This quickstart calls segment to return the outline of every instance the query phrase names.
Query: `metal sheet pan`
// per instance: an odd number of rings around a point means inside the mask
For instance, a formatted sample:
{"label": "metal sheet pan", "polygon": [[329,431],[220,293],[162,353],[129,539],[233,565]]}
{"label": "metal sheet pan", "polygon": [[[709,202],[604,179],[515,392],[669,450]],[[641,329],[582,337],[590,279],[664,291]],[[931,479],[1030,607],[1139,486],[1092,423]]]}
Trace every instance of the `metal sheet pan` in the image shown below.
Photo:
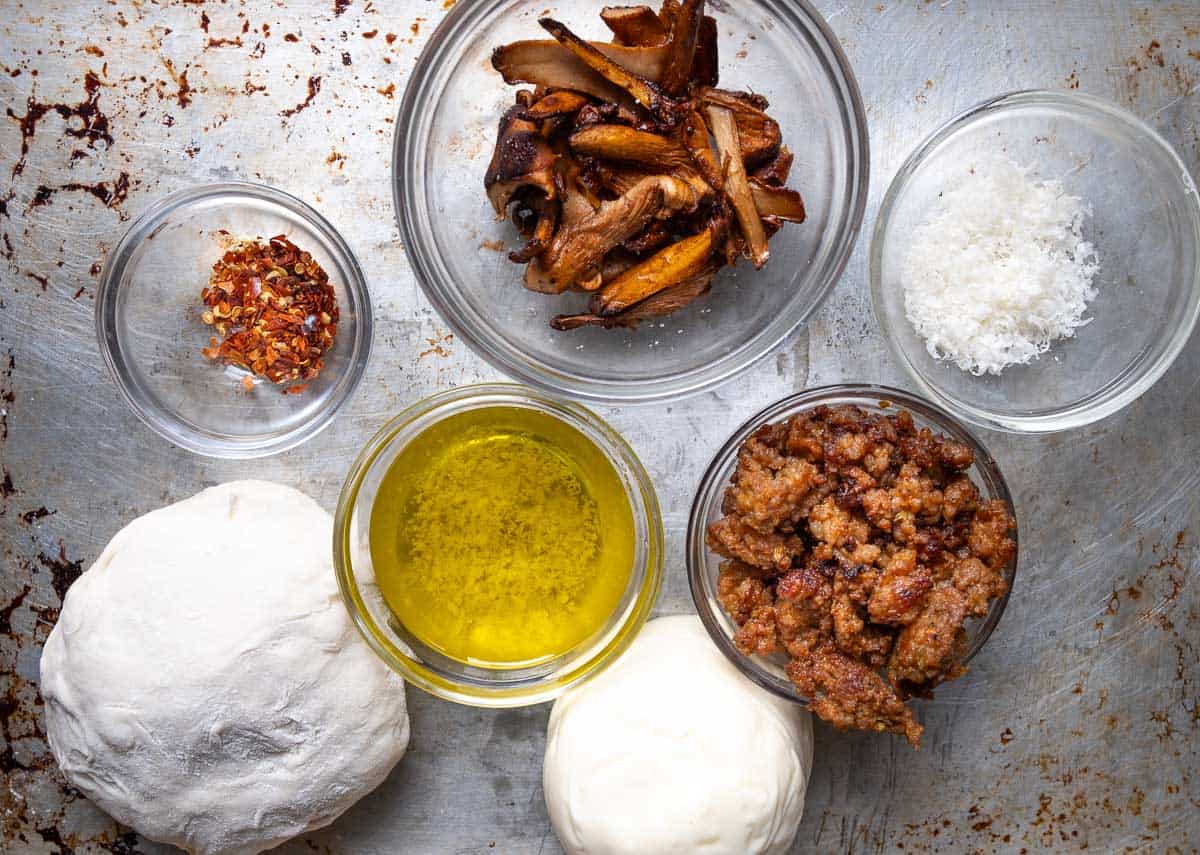
{"label": "metal sheet pan", "polygon": [[[452,0],[378,0],[160,4],[138,0],[6,2],[0,17],[0,99],[9,110],[0,131],[0,542],[4,547],[0,595],[0,848],[7,852],[160,852],[114,824],[62,781],[43,741],[36,684],[39,653],[67,584],[131,517],[217,482],[249,475],[295,484],[331,508],[348,461],[375,428],[401,406],[445,386],[497,377],[447,332],[418,291],[398,240],[387,182],[394,111],[418,52]],[[1022,569],[1007,615],[971,672],[919,708],[928,736],[919,754],[897,740],[818,729],[817,760],[796,852],[1115,850],[1192,851],[1200,844],[1200,433],[1200,342],[1193,341],[1168,375],[1128,411],[1081,432],[1038,439],[986,435],[1015,490],[1022,527]],[[348,237],[372,281],[378,325],[374,358],[361,391],[331,429],[298,450],[253,464],[205,460],[172,448],[135,420],[102,370],[91,323],[99,263],[133,215],[157,198],[187,184],[229,177],[255,178],[297,194],[320,208]],[[1107,97],[1145,117],[1173,143],[1195,173],[1200,165],[1200,5],[1026,0],[820,3],[858,73],[870,121],[873,177],[868,229],[890,177],[909,150],[938,123],[989,95],[1025,87],[1069,88]],[[329,828],[283,848],[286,853],[545,853],[558,851],[540,795],[540,769],[547,707],[493,713],[449,705],[412,691],[413,743],[389,781]],[[691,611],[680,558],[687,505],[708,456],[746,415],[796,388],[847,380],[906,384],[886,353],[868,304],[865,239],[860,241],[846,274],[817,319],[765,362],[708,395],[650,408],[601,410],[646,460],[663,502],[672,556],[659,613]],[[283,115],[306,100],[312,78],[320,88],[303,110]]]}

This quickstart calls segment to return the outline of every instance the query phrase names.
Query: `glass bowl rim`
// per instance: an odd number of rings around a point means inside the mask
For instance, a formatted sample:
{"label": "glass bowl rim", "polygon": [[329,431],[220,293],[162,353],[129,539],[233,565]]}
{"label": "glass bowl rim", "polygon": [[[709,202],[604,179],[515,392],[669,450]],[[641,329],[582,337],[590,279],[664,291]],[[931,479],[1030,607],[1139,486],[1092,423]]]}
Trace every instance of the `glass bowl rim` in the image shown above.
{"label": "glass bowl rim", "polygon": [[[104,261],[103,274],[95,296],[94,325],[100,352],[110,375],[127,406],[150,429],[169,442],[195,454],[218,459],[252,459],[276,454],[296,447],[322,432],[359,386],[373,346],[373,313],[367,279],[352,249],[328,220],[299,197],[265,184],[238,180],[197,184],[176,190],[152,203],[134,219]],[[323,405],[313,416],[284,433],[264,439],[245,441],[214,436],[193,427],[171,410],[148,406],[128,380],[128,360],[119,342],[113,345],[116,301],[133,253],[168,216],[197,202],[216,196],[246,197],[275,204],[302,219],[327,242],[328,249],[350,276],[341,289],[356,313],[352,346],[348,365]]]}
{"label": "glass bowl rim", "polygon": [[420,289],[440,317],[471,350],[491,366],[522,383],[549,393],[597,404],[643,404],[688,397],[716,387],[765,359],[822,307],[846,269],[863,226],[869,192],[871,164],[868,127],[865,108],[855,74],[836,34],[809,0],[790,0],[779,5],[797,26],[819,36],[821,56],[834,72],[827,77],[843,109],[841,124],[849,149],[846,183],[847,199],[833,228],[838,232],[831,246],[831,264],[810,309],[785,320],[789,313],[781,312],[765,327],[772,332],[756,350],[743,352],[739,349],[715,362],[650,380],[616,381],[587,378],[554,369],[552,364],[527,359],[521,349],[492,340],[489,334],[478,335],[473,321],[466,322],[452,310],[426,254],[435,255],[408,212],[411,193],[412,181],[406,181],[408,161],[414,158],[413,130],[422,114],[421,104],[426,95],[424,85],[447,40],[457,33],[470,14],[472,27],[488,19],[505,0],[482,0],[478,3],[457,3],[438,25],[417,60],[397,112],[390,177],[394,211],[405,253]]}
{"label": "glass bowl rim", "polygon": [[[341,489],[334,518],[333,545],[334,569],[343,603],[358,632],[381,660],[407,681],[435,697],[461,704],[489,708],[506,708],[532,705],[547,701],[600,673],[622,654],[641,630],[656,602],[664,573],[665,537],[660,507],[652,480],[629,443],[603,419],[584,406],[517,383],[470,384],[436,392],[412,404],[387,421],[366,444],[353,463]],[[351,524],[361,487],[376,461],[398,435],[415,422],[446,407],[465,402],[478,406],[511,403],[515,397],[570,425],[572,419],[594,431],[604,441],[595,443],[600,451],[623,466],[638,493],[626,492],[634,518],[642,517],[646,527],[647,541],[641,581],[623,622],[614,625],[615,633],[604,645],[564,662],[544,677],[523,686],[493,688],[446,678],[408,655],[380,628],[363,601],[354,570]],[[422,430],[461,410],[453,410],[424,425]]]}
{"label": "glass bowl rim", "polygon": [[[713,456],[703,474],[692,501],[685,538],[688,583],[695,608],[711,639],[733,665],[756,684],[780,697],[807,706],[808,700],[763,669],[755,657],[741,653],[719,623],[719,619],[705,592],[703,579],[709,551],[705,541],[708,509],[724,490],[728,480],[720,478],[722,471],[734,460],[743,441],[760,426],[835,401],[879,409],[880,401],[887,401],[892,411],[907,410],[972,448],[976,465],[995,486],[998,499],[1004,501],[1016,519],[1017,515],[1011,492],[997,462],[987,449],[956,417],[933,402],[906,391],[882,385],[849,383],[812,388],[795,393],[766,406],[741,424]],[[978,630],[961,664],[966,665],[983,649],[1006,610],[1016,578],[1020,553],[1018,524],[1011,535],[1016,547],[1005,574],[1009,589],[994,601],[987,614],[977,625]]]}
{"label": "glass bowl rim", "polygon": [[1119,412],[1149,390],[1169,369],[1188,342],[1200,316],[1200,262],[1193,267],[1188,303],[1181,323],[1174,329],[1168,346],[1151,365],[1144,367],[1132,383],[1127,376],[1108,394],[1031,416],[1003,414],[985,407],[974,406],[933,386],[910,360],[897,341],[892,327],[904,319],[889,319],[883,305],[882,259],[886,233],[897,204],[915,173],[944,141],[982,118],[1016,108],[1041,105],[1063,108],[1069,113],[1101,114],[1114,124],[1124,125],[1143,137],[1146,143],[1175,164],[1183,183],[1184,196],[1191,200],[1193,241],[1200,252],[1200,196],[1186,164],[1166,139],[1137,115],[1105,99],[1081,93],[1039,89],[1023,89],[996,95],[960,112],[935,128],[905,159],[889,185],[878,211],[869,249],[868,273],[874,313],[890,352],[919,390],[964,420],[976,426],[1016,434],[1047,434],[1085,426]]}

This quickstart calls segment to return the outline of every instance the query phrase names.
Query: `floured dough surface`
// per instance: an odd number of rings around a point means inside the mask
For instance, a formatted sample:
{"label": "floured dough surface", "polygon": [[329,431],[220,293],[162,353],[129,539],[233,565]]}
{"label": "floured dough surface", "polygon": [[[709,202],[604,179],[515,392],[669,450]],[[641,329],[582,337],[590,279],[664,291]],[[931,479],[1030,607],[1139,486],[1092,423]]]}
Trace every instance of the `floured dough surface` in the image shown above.
{"label": "floured dough surface", "polygon": [[693,855],[741,855],[787,852],[799,827],[813,752],[810,715],[801,708],[754,685],[723,657],[695,615],[660,618],[649,623],[620,660],[594,679],[558,698],[549,722],[543,784],[552,825],[568,855]]}
{"label": "floured dough surface", "polygon": [[332,567],[332,517],[310,498],[291,488],[265,482],[239,481],[218,486],[134,520],[113,538],[94,565],[69,588],[58,622],[45,645],[40,670],[50,746],[69,781],[113,817],[148,837],[204,855],[255,853],[330,822],[383,780],[405,752],[410,733],[403,684],[362,642],[340,599]]}

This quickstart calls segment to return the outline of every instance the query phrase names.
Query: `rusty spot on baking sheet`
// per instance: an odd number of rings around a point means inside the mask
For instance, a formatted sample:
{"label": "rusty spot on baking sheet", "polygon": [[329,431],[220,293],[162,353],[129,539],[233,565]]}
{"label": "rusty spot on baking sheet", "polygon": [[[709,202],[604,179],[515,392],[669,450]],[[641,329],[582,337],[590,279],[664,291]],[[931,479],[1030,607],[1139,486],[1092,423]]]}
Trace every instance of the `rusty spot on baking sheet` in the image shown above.
{"label": "rusty spot on baking sheet", "polygon": [[479,248],[489,250],[495,252],[505,252],[505,242],[501,239],[484,239],[479,243]]}
{"label": "rusty spot on baking sheet", "polygon": [[[0,377],[0,442],[6,441],[9,435],[8,414],[9,416],[8,406],[15,402],[15,393],[12,386],[12,379],[15,369],[15,358],[12,349],[9,349],[7,363]],[[9,473],[5,471],[4,480],[0,485],[0,498],[5,499],[9,498],[15,491]],[[4,510],[0,510],[1,516]]]}
{"label": "rusty spot on baking sheet", "polygon": [[102,57],[105,55],[103,50],[99,47],[94,45],[84,45],[83,51],[93,56]]}
{"label": "rusty spot on baking sheet", "polygon": [[108,208],[115,208],[125,201],[131,185],[129,173],[121,172],[114,182],[103,181],[92,184],[85,184],[77,182],[71,182],[53,187],[41,184],[36,188],[34,196],[29,205],[30,209],[49,204],[57,192],[85,192],[92,195]]}
{"label": "rusty spot on baking sheet", "polygon": [[7,260],[12,260],[16,254],[8,234],[4,232],[3,237],[3,243],[5,248],[0,255]]}
{"label": "rusty spot on baking sheet", "polygon": [[162,56],[161,61],[177,88],[175,98],[180,107],[185,108],[190,105],[194,91],[188,81],[188,66],[182,71],[177,71],[171,60]]}
{"label": "rusty spot on baking sheet", "polygon": [[336,166],[339,170],[343,168],[346,160],[347,159],[345,155],[340,153],[334,149],[329,154],[326,159],[326,163],[332,167]]}
{"label": "rusty spot on baking sheet", "polygon": [[351,0],[333,0],[333,5],[334,15],[338,16],[345,12],[351,4]]}
{"label": "rusty spot on baking sheet", "polygon": [[421,25],[426,19],[422,17],[417,17],[410,25],[410,29],[413,35],[418,35],[420,32]]}
{"label": "rusty spot on baking sheet", "polygon": [[287,42],[294,43],[298,43],[300,39],[297,35],[289,32],[284,34],[283,39]]}
{"label": "rusty spot on baking sheet", "polygon": [[12,634],[11,616],[22,605],[25,599],[32,590],[27,584],[4,608],[0,609],[0,634]]}
{"label": "rusty spot on baking sheet", "polygon": [[456,0],[443,0],[442,6],[443,10],[447,10],[451,8],[456,4]]}
{"label": "rusty spot on baking sheet", "polygon": [[[89,148],[94,148],[96,141],[103,141],[107,147],[111,147],[114,141],[109,129],[109,119],[99,108],[100,90],[103,84],[99,77],[89,69],[84,76],[84,98],[76,104],[38,102],[31,95],[27,100],[26,111],[23,116],[16,115],[11,107],[6,108],[6,115],[18,123],[21,136],[21,147],[19,156],[11,171],[11,177],[15,177],[23,171],[31,142],[35,135],[39,121],[50,112],[56,112],[66,123],[63,133],[72,137],[85,140]],[[78,120],[78,125],[72,124],[72,119]]]}
{"label": "rusty spot on baking sheet", "polygon": [[378,34],[378,28],[370,31],[366,31],[361,34],[364,39],[371,39],[375,38]]}
{"label": "rusty spot on baking sheet", "polygon": [[395,33],[388,32],[385,36],[385,40],[388,45],[392,45],[398,37]]}
{"label": "rusty spot on baking sheet", "polygon": [[92,276],[99,276],[102,270],[102,265],[100,261],[94,261],[89,270],[89,274]]}
{"label": "rusty spot on baking sheet", "polygon": [[[6,500],[18,492],[14,485],[10,474],[7,470],[3,470],[3,479],[0,479],[0,499]],[[5,422],[5,430],[7,427],[6,420]]]}
{"label": "rusty spot on baking sheet", "polygon": [[72,296],[72,300],[78,300],[80,296],[84,295],[85,289],[83,286],[80,286]]}
{"label": "rusty spot on baking sheet", "polygon": [[454,337],[453,333],[447,333],[443,334],[438,330],[433,338],[426,338],[427,343],[432,346],[418,354],[418,360],[430,355],[436,355],[442,358],[448,358],[452,353],[443,345],[448,345],[453,341]]}
{"label": "rusty spot on baking sheet", "polygon": [[1065,79],[1065,83],[1068,89],[1078,90],[1080,83],[1077,72],[1074,69],[1069,76]]}
{"label": "rusty spot on baking sheet", "polygon": [[999,738],[1002,745],[1008,745],[1013,740],[1014,736],[1012,731],[1010,728],[1006,727],[1001,733]]}
{"label": "rusty spot on baking sheet", "polygon": [[209,32],[210,19],[206,12],[202,10],[200,18],[200,27],[205,33]]}
{"label": "rusty spot on baking sheet", "polygon": [[43,552],[39,552],[38,561],[52,574],[51,585],[61,601],[64,600],[67,591],[71,585],[83,573],[82,560],[70,561],[67,557],[65,544],[60,540],[58,553],[57,557],[48,556]]}
{"label": "rusty spot on baking sheet", "polygon": [[395,82],[390,82],[387,86],[376,90],[380,94],[388,98],[393,98],[396,90]]}
{"label": "rusty spot on baking sheet", "polygon": [[305,99],[294,107],[280,112],[280,115],[286,118],[293,117],[308,107],[319,92],[321,87],[321,76],[309,76],[307,83],[307,95]]}
{"label": "rusty spot on baking sheet", "polygon": [[350,53],[344,50],[341,54],[341,61],[344,66],[348,66],[352,65],[352,58]]}
{"label": "rusty spot on baking sheet", "polygon": [[31,271],[25,271],[26,276],[32,279],[40,285],[42,292],[48,291],[49,281],[48,277]]}
{"label": "rusty spot on baking sheet", "polygon": [[205,49],[225,47],[243,47],[244,45],[239,35],[232,38],[223,37],[215,38],[209,38],[205,46]]}

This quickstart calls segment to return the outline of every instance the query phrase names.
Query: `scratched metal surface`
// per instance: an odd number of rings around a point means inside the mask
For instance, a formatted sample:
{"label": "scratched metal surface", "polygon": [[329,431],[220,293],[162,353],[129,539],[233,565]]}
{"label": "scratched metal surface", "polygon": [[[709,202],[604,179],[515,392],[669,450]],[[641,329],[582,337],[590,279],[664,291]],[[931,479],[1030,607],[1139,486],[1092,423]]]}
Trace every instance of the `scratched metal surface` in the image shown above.
{"label": "scratched metal surface", "polygon": [[[347,463],[369,435],[401,406],[445,386],[496,377],[444,329],[415,286],[393,222],[387,173],[394,112],[412,64],[443,12],[442,0],[319,2],[4,1],[0,18],[0,98],[8,110],[0,129],[0,536],[4,549],[0,591],[0,851],[157,853],[64,785],[43,742],[36,683],[38,656],[66,586],[130,518],[216,482],[249,475],[295,484],[332,508]],[[892,739],[817,730],[817,759],[795,852],[1097,850],[1195,851],[1200,842],[1200,556],[1200,341],[1193,341],[1170,373],[1130,410],[1084,431],[1037,440],[986,435],[1014,488],[1022,527],[1022,568],[1007,615],[970,674],[919,708],[928,734],[919,754]],[[361,391],[333,427],[299,450],[252,464],[211,461],[172,448],[135,420],[102,370],[91,326],[99,263],[134,214],[170,190],[231,176],[261,180],[306,198],[330,218],[357,251],[372,284],[378,324],[374,355]],[[890,176],[913,145],[939,122],[989,95],[1021,87],[1074,88],[1115,100],[1150,120],[1173,143],[1195,173],[1200,163],[1200,7],[1192,3],[1040,2],[820,2],[857,70],[870,121],[873,178],[868,227]],[[555,852],[538,783],[547,707],[496,713],[452,706],[412,691],[413,746],[390,780],[331,827],[285,847],[287,853]],[[887,357],[869,307],[863,240],[841,282],[816,321],[756,368],[708,395],[648,409],[602,410],[641,453],[661,493],[672,557],[659,612],[690,611],[679,555],[690,496],[707,458],[743,417],[796,388],[846,380],[906,383]]]}

